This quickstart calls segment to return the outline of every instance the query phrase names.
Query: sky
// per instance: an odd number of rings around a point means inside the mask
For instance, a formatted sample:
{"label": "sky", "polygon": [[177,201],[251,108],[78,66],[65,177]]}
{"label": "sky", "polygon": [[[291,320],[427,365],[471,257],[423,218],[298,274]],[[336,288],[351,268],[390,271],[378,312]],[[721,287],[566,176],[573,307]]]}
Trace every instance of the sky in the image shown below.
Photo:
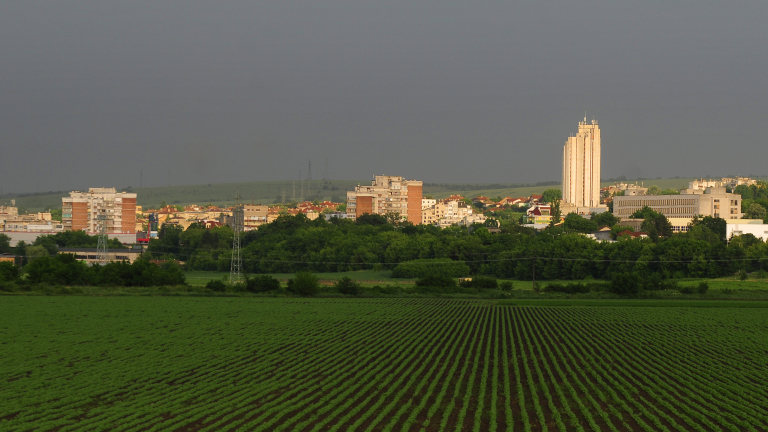
{"label": "sky", "polygon": [[312,178],[334,179],[368,179],[374,174],[399,175],[432,183],[524,183],[561,180],[562,146],[584,116],[599,121],[602,138],[602,177],[654,178],[768,174],[768,118],[768,2],[658,1],[467,1],[445,0],[391,1],[129,1],[0,1],[0,188],[7,193],[104,187],[153,186],[298,179],[312,161]]}

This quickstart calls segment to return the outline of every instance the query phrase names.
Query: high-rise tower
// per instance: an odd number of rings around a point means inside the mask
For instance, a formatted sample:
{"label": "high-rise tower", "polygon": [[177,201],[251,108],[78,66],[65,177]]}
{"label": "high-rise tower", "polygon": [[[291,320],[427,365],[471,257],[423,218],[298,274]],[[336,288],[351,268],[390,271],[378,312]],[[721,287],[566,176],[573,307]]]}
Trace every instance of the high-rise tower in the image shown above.
{"label": "high-rise tower", "polygon": [[601,147],[600,130],[596,121],[592,120],[590,125],[585,117],[583,122],[579,122],[578,134],[569,137],[564,145],[563,160],[562,192],[564,204],[573,207],[579,208],[578,213],[590,213],[588,209],[600,207],[600,179]]}

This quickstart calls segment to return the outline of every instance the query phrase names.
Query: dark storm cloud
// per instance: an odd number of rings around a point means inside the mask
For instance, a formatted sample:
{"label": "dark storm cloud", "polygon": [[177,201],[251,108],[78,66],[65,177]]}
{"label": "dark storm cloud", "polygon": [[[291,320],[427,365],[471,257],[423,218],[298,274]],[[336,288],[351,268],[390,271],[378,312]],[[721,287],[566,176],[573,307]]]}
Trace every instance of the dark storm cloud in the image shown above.
{"label": "dark storm cloud", "polygon": [[301,1],[265,2],[168,2],[28,1],[0,3],[0,183],[5,191],[138,185],[141,169],[145,186],[166,184],[170,170],[173,184],[285,179],[295,178],[311,158],[315,179],[321,175],[327,157],[332,178],[368,178],[373,173],[389,173],[438,182],[516,182],[556,180],[560,177],[562,144],[584,114],[597,118],[603,131],[603,175],[688,176],[711,174],[765,174],[766,82],[766,2],[485,2],[423,1],[413,2]]}

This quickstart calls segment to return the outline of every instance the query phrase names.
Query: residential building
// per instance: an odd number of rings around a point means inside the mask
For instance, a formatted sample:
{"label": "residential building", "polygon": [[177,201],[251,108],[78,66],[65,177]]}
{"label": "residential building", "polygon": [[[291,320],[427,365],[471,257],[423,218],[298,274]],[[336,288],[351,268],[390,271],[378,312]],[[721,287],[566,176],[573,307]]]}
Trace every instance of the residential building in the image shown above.
{"label": "residential building", "polygon": [[263,205],[245,204],[243,207],[243,212],[244,224],[243,222],[244,231],[249,231],[255,229],[259,226],[267,223],[269,209],[269,205]]}
{"label": "residential building", "polygon": [[83,230],[90,233],[96,233],[98,229],[98,215],[107,215],[107,233],[135,233],[136,227],[136,200],[137,196],[135,193],[117,192],[115,188],[90,188],[88,192],[70,191],[70,197],[62,197],[62,223],[64,231],[77,230]]}
{"label": "residential building", "polygon": [[396,213],[409,222],[416,224],[422,223],[422,198],[423,181],[407,180],[401,176],[374,176],[371,186],[357,186],[354,191],[347,192],[347,213],[351,219],[367,214],[374,214],[385,215],[391,213]]}
{"label": "residential building", "polygon": [[422,210],[423,211],[430,208],[435,206],[437,204],[437,200],[436,199],[432,199],[422,198],[421,202],[421,206]]}
{"label": "residential building", "polygon": [[636,211],[646,206],[664,215],[668,218],[692,218],[696,216],[706,216],[719,217],[725,219],[741,219],[741,195],[726,192],[724,188],[715,188],[711,187],[704,190],[685,189],[678,195],[615,196],[613,202],[613,214],[623,219],[627,219]]}
{"label": "residential building", "polygon": [[573,136],[568,137],[563,149],[563,164],[562,183],[563,201],[560,207],[569,210],[567,212],[592,213],[589,209],[601,207],[600,185],[601,163],[601,142],[600,131],[597,121],[593,120],[590,124],[585,117],[583,122],[578,123],[578,132]]}
{"label": "residential building", "polygon": [[757,184],[757,180],[746,177],[725,177],[718,180],[708,179],[710,180],[699,179],[689,182],[689,189],[696,190],[704,190],[711,187],[716,188],[727,188],[734,189],[740,185],[744,185],[748,186]]}
{"label": "residential building", "polygon": [[480,216],[483,222],[485,221],[485,216],[473,214],[472,206],[463,201],[446,199],[437,201],[435,205],[426,209],[422,210],[422,224],[429,224],[439,226],[443,228],[454,225],[464,225],[469,221],[470,226]]}
{"label": "residential building", "polygon": [[526,212],[525,223],[528,224],[549,224],[552,218],[551,211],[551,205],[538,204],[529,208]]}

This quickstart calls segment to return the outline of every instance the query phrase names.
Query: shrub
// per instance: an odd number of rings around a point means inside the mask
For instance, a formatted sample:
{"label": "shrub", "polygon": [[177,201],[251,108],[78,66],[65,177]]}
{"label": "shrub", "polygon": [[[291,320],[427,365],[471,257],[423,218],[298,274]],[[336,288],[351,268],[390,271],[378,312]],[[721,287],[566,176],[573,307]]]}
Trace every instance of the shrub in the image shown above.
{"label": "shrub", "polygon": [[503,291],[511,291],[514,289],[513,282],[509,281],[503,281],[499,284],[499,288]]}
{"label": "shrub", "polygon": [[454,278],[447,276],[433,275],[418,279],[415,284],[418,287],[431,287],[454,288],[458,285]]}
{"label": "shrub", "polygon": [[701,281],[703,282],[700,282],[697,288],[697,290],[699,294],[704,294],[708,291],[709,287],[707,282],[705,281]]}
{"label": "shrub", "polygon": [[343,277],[336,282],[335,286],[338,291],[343,294],[357,296],[360,292],[361,288],[360,284],[348,277]]}
{"label": "shrub", "polygon": [[465,277],[469,275],[472,270],[464,262],[445,259],[425,259],[406,261],[398,264],[393,270],[392,277],[399,278],[423,278],[429,276],[446,276],[454,278]]}
{"label": "shrub", "polygon": [[626,273],[618,273],[613,276],[610,286],[610,292],[621,295],[634,295],[638,294],[640,290],[640,286],[637,275],[628,272]]}
{"label": "shrub", "polygon": [[314,296],[319,289],[318,278],[313,274],[309,272],[298,272],[293,279],[289,279],[287,286],[288,291],[294,294],[302,296]]}
{"label": "shrub", "polygon": [[746,270],[743,269],[739,271],[738,274],[739,279],[743,281],[747,279],[748,278],[748,274]]}
{"label": "shrub", "polygon": [[206,284],[206,288],[212,290],[216,292],[224,292],[226,289],[226,283],[221,280],[211,280]]}
{"label": "shrub", "polygon": [[268,275],[258,275],[254,277],[248,277],[246,274],[245,288],[247,291],[256,293],[279,290],[280,286],[280,282],[276,279]]}
{"label": "shrub", "polygon": [[472,287],[479,289],[498,289],[498,283],[496,279],[492,277],[484,276],[477,276],[472,279]]}
{"label": "shrub", "polygon": [[590,289],[587,285],[579,283],[569,283],[565,285],[556,283],[549,283],[544,289],[545,292],[559,292],[571,294],[580,293],[586,293],[590,291]]}

